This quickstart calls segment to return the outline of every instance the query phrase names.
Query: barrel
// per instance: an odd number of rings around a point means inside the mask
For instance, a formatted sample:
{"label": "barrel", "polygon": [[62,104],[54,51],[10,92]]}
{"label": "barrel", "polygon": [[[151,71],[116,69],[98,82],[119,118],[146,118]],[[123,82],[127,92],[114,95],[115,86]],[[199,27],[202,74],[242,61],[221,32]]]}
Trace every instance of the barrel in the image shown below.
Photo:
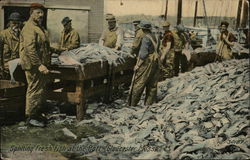
{"label": "barrel", "polygon": [[26,87],[24,83],[20,82],[14,82],[7,80],[0,80],[0,121],[1,125],[10,124],[12,124],[19,121],[24,120],[25,116],[25,103]]}

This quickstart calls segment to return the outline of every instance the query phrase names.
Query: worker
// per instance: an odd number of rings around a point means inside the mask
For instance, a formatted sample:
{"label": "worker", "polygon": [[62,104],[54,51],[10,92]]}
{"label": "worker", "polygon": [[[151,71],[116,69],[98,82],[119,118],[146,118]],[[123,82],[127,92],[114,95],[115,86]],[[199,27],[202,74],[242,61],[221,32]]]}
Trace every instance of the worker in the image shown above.
{"label": "worker", "polygon": [[233,45],[236,40],[235,36],[227,30],[229,23],[226,21],[222,21],[220,27],[220,33],[216,48],[216,53],[218,56],[220,61],[221,60],[229,60],[233,58],[232,49]]}
{"label": "worker", "polygon": [[61,22],[64,28],[62,32],[61,31],[60,45],[60,49],[61,51],[70,50],[80,47],[80,37],[78,33],[75,29],[72,28],[72,22],[71,24],[72,20],[68,17],[64,17]]}
{"label": "worker", "polygon": [[103,32],[101,37],[99,41],[99,44],[103,46],[104,46],[117,50],[121,50],[123,42],[123,32],[120,27],[119,28],[116,24],[116,19],[112,14],[108,14],[106,17],[106,21],[108,22],[108,29]]}
{"label": "worker", "polygon": [[157,86],[159,74],[159,57],[158,53],[159,47],[159,41],[156,37],[152,32],[152,27],[150,22],[145,21],[141,21],[140,25],[139,25],[143,32],[144,32],[144,36],[142,39],[137,62],[134,68],[134,74],[130,90],[129,105],[134,106],[136,106],[139,102],[142,94],[145,88],[146,88],[146,95],[144,103],[146,105],[150,105],[155,102],[156,102],[157,94]]}
{"label": "worker", "polygon": [[143,31],[142,30],[138,25],[140,24],[140,20],[137,20],[133,21],[133,22],[135,29],[135,36],[132,46],[132,55],[138,56],[141,42],[142,38],[144,35]]}
{"label": "worker", "polygon": [[0,79],[5,79],[9,80],[11,78],[9,70],[9,66],[8,62],[15,59],[19,58],[19,36],[21,28],[22,22],[21,16],[18,12],[15,12],[11,13],[8,19],[8,28],[4,30],[0,33]]}
{"label": "worker", "polygon": [[164,22],[162,26],[164,31],[163,38],[161,42],[161,48],[160,46],[161,56],[160,58],[161,62],[161,72],[162,70],[161,78],[163,79],[170,78],[174,76],[174,58],[175,54],[174,49],[174,39],[173,34],[170,30],[170,24],[168,21],[164,21]]}
{"label": "worker", "polygon": [[20,59],[21,65],[25,73],[27,81],[26,106],[26,111],[25,111],[27,118],[27,123],[32,126],[40,127],[44,127],[45,125],[44,121],[42,121],[46,119],[42,115],[41,111],[43,103],[45,99],[45,88],[48,81],[48,77],[49,71],[48,67],[50,64],[50,55],[49,51],[50,49],[50,45],[48,33],[46,29],[42,25],[44,17],[44,9],[45,9],[43,5],[38,3],[31,3],[30,14],[29,20],[25,24],[21,32],[20,37]]}
{"label": "worker", "polygon": [[175,30],[173,30],[174,44],[174,53],[175,51],[174,60],[174,75],[177,76],[178,76],[181,67],[181,71],[182,73],[187,71],[188,69],[188,64],[187,57],[183,54],[182,50],[184,49],[188,49],[189,43],[188,45],[188,40],[186,34],[184,33],[185,29],[183,25],[182,24],[178,24],[180,25],[177,25]]}

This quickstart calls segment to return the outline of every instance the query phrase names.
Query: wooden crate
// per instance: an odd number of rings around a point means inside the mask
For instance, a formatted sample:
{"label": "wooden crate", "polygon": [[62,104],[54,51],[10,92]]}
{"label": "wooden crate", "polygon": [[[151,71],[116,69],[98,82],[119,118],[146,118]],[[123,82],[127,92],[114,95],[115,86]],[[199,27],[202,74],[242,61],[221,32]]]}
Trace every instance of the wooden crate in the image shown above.
{"label": "wooden crate", "polygon": [[0,80],[0,121],[1,125],[6,124],[12,124],[25,118],[25,96],[26,88],[24,83],[18,82],[13,82],[6,80]]}
{"label": "wooden crate", "polygon": [[[68,101],[77,105],[76,107],[77,119],[81,121],[84,117],[86,111],[86,107],[85,103],[87,99],[92,97],[99,96],[105,96],[105,99],[108,101],[113,92],[113,88],[122,84],[130,84],[132,78],[133,72],[133,68],[137,60],[133,58],[128,58],[125,63],[117,65],[118,66],[109,65],[107,61],[102,62],[98,62],[87,64],[82,67],[81,66],[65,65],[57,65],[51,66],[50,70],[53,70],[60,73],[51,74],[53,80],[60,79],[60,82],[54,82],[50,85],[51,91],[49,94],[49,99]],[[63,88],[62,91],[55,91],[61,88]]]}

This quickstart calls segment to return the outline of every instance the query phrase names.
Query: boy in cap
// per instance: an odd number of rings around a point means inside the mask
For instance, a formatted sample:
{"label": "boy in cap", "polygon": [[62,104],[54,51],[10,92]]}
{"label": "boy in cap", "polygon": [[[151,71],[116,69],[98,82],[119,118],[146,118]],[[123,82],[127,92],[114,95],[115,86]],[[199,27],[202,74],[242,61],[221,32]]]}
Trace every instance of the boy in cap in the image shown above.
{"label": "boy in cap", "polygon": [[144,32],[144,36],[143,36],[140,48],[137,62],[134,68],[134,77],[131,85],[129,99],[129,105],[134,106],[136,106],[140,100],[140,98],[145,88],[146,88],[146,96],[144,102],[145,105],[150,105],[155,102],[156,102],[157,90],[158,79],[159,73],[159,57],[158,53],[159,45],[159,41],[156,36],[151,32],[152,28],[151,23],[142,20],[139,26],[142,30]]}
{"label": "boy in cap", "polygon": [[163,73],[162,76],[163,79],[169,78],[173,77],[174,73],[173,75],[174,57],[175,53],[174,52],[174,39],[173,34],[170,30],[170,23],[166,21],[165,21],[162,26],[164,31],[163,38],[161,44],[161,56],[160,58],[162,66],[161,67]]}
{"label": "boy in cap", "polygon": [[0,33],[0,79],[10,79],[9,67],[8,62],[14,59],[19,58],[19,36],[21,28],[22,22],[21,16],[18,12],[14,12],[12,13],[11,13],[8,19],[9,23],[8,24],[8,28],[4,30]]}
{"label": "boy in cap", "polygon": [[116,18],[111,14],[107,14],[106,16],[106,20],[108,23],[108,29],[104,31],[103,32],[101,37],[99,41],[99,44],[103,46],[104,46],[118,50],[121,50],[123,41],[123,32],[120,28],[116,26]]}
{"label": "boy in cap", "polygon": [[61,51],[70,50],[77,48],[80,46],[80,37],[78,33],[75,29],[72,28],[72,24],[71,22],[72,20],[68,17],[64,17],[61,22],[64,27],[64,29],[61,34],[60,43],[60,49]]}
{"label": "boy in cap", "polygon": [[234,43],[236,40],[235,36],[227,30],[229,23],[226,21],[222,21],[220,27],[220,33],[219,38],[216,49],[216,53],[219,57],[220,59],[218,60],[227,60],[232,59],[233,55],[232,54],[232,50],[231,48],[233,47]]}
{"label": "boy in cap", "polygon": [[140,20],[135,20],[137,21],[133,21],[133,22],[135,29],[135,37],[132,45],[132,49],[131,54],[138,56],[141,42],[143,35],[144,37],[144,32],[142,30],[139,26],[140,22]]}
{"label": "boy in cap", "polygon": [[48,67],[50,64],[50,45],[48,33],[46,29],[42,25],[44,17],[44,9],[45,9],[43,5],[38,3],[31,4],[30,15],[29,20],[25,24],[21,32],[20,37],[20,61],[23,71],[24,69],[27,81],[26,105],[26,109],[27,123],[30,125],[38,127],[45,127],[44,121],[43,123],[44,118],[41,113],[42,105],[45,99],[45,88],[48,81],[48,74],[49,72]]}

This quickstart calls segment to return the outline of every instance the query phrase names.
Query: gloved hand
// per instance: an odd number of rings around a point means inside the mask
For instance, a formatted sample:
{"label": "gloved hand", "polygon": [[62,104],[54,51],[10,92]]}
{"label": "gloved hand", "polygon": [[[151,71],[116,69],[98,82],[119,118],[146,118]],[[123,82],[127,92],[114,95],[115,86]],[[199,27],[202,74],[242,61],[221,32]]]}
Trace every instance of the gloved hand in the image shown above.
{"label": "gloved hand", "polygon": [[39,71],[43,74],[48,74],[49,72],[49,71],[46,66],[45,67],[42,63],[38,68]]}

